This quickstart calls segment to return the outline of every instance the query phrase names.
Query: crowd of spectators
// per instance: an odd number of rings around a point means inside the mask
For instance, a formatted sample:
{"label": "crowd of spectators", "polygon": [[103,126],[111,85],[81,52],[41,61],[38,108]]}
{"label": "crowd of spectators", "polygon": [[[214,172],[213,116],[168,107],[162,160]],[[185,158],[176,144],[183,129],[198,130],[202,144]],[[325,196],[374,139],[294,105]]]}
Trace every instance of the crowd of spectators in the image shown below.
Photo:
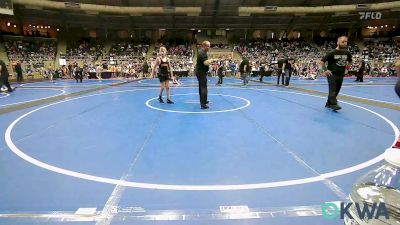
{"label": "crowd of spectators", "polygon": [[170,60],[172,68],[176,71],[189,71],[191,68],[193,63],[192,61],[193,55],[193,51],[191,43],[186,42],[179,40],[165,40],[161,43],[158,43],[155,47],[155,48],[152,54],[154,60],[158,56],[159,48],[163,46],[166,47],[167,51],[167,56]]}
{"label": "crowd of spectators", "polygon": [[218,60],[211,64],[210,73],[211,76],[216,76],[219,74],[217,73],[222,73],[224,75],[228,75],[237,76],[239,69],[240,60],[236,60],[231,57],[232,56],[225,55],[221,55],[218,57],[214,57],[217,58],[217,59]]}
{"label": "crowd of spectators", "polygon": [[[253,65],[253,70],[258,70],[261,64],[266,64],[267,69],[273,69],[273,62],[281,58],[294,58],[296,63],[294,74],[307,77],[309,74],[317,75],[318,61],[329,51],[337,47],[335,39],[328,39],[315,43],[308,43],[300,39],[289,40],[285,39],[279,40],[272,40],[258,39],[236,44],[234,48],[244,57],[249,59]],[[400,49],[398,44],[392,40],[384,42],[377,41],[365,43],[366,48],[369,52],[368,57],[363,56],[363,52],[355,42],[348,42],[348,49],[353,56],[353,62],[348,71],[357,71],[361,64],[362,60],[368,59],[366,64],[367,70],[367,74],[374,76],[386,76],[393,75],[395,70],[393,60],[400,56]]]}
{"label": "crowd of spectators", "polygon": [[108,59],[112,58],[117,61],[122,61],[139,60],[143,61],[145,58],[150,45],[146,44],[130,42],[119,42],[113,44],[106,58]]}
{"label": "crowd of spectators", "polygon": [[99,41],[94,40],[90,40],[92,41],[82,39],[78,41],[70,43],[67,44],[67,50],[66,55],[67,59],[72,59],[81,60],[88,59],[94,61],[96,61],[105,54],[105,48],[103,43]]}
{"label": "crowd of spectators", "polygon": [[[132,77],[138,77],[144,74],[149,74],[160,47],[163,46],[167,48],[167,55],[170,60],[174,71],[193,71],[193,56],[196,49],[192,49],[193,44],[179,39],[162,40],[157,44],[150,58],[146,56],[149,49],[149,43],[137,42],[116,42],[111,45],[111,49],[107,53],[102,42],[95,40],[87,40],[83,39],[77,42],[68,43],[66,55],[67,62],[82,61],[86,71],[95,72],[100,64],[108,64],[104,70],[112,71],[115,76]],[[249,59],[253,71],[258,71],[262,68],[267,71],[273,71],[277,60],[290,57],[295,59],[295,66],[294,75],[305,76],[317,73],[318,61],[329,51],[336,47],[336,39],[322,39],[318,42],[307,42],[301,39],[267,39],[255,39],[234,44],[233,51],[237,51],[243,58]],[[400,48],[398,42],[391,39],[382,40],[375,39],[361,43],[350,41],[347,47],[353,56],[353,62],[348,71],[357,71],[361,64],[362,60],[366,61],[367,74],[374,76],[388,76],[394,74],[394,60],[400,56]],[[55,61],[57,49],[56,40],[6,40],[4,44],[10,62],[20,61],[27,71],[32,72],[39,68],[46,68],[44,61]],[[211,65],[211,74],[215,75],[217,70],[222,67],[225,72],[231,72],[234,76],[237,72],[241,60],[233,60],[233,55],[221,55],[218,62]],[[210,48],[231,50],[228,44],[214,44]]]}
{"label": "crowd of spectators", "polygon": [[381,41],[377,40],[364,42],[365,50],[368,50],[368,59],[367,66],[369,69],[369,73],[374,76],[386,76],[395,74],[394,60],[400,56],[400,47],[398,43],[391,39],[385,41]]}
{"label": "crowd of spectators", "polygon": [[27,40],[22,41],[12,40],[14,41],[9,40],[4,42],[4,44],[8,57],[10,61],[15,61],[19,60],[21,63],[30,64],[34,64],[42,63],[45,61],[54,61],[56,57],[57,47],[56,42],[51,40],[43,41],[25,41]]}
{"label": "crowd of spectators", "polygon": [[230,48],[229,44],[219,43],[212,43],[210,46],[211,49],[221,49],[225,50]]}
{"label": "crowd of spectators", "polygon": [[296,59],[296,63],[297,67],[296,72],[307,73],[314,70],[316,66],[316,61],[322,57],[321,51],[316,47],[315,47],[301,39],[296,39],[292,40],[284,39],[279,40],[273,39],[265,40],[267,39],[259,39],[246,42],[236,44],[234,48],[244,57],[248,59],[252,62],[252,69],[258,71],[261,65],[267,70],[273,70],[275,64],[278,60],[282,58],[286,58],[290,57]]}

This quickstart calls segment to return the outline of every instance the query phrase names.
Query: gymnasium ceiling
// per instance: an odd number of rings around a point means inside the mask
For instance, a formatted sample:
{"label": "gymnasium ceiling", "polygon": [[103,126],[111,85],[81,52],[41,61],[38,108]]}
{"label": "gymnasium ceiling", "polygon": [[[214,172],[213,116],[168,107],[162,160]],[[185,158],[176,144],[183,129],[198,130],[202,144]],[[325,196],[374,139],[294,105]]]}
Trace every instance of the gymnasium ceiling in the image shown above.
{"label": "gymnasium ceiling", "polygon": [[[32,5],[24,5],[20,3],[14,3],[14,10],[15,18],[23,23],[44,24],[58,26],[98,28],[114,29],[152,28],[156,29],[160,28],[173,29],[203,29],[207,28],[224,29],[318,29],[347,28],[351,28],[370,25],[394,25],[398,26],[400,23],[400,10],[391,10],[381,11],[382,15],[381,20],[360,20],[359,12],[341,13],[337,14],[333,13],[291,14],[254,14],[243,16],[239,16],[239,6],[246,7],[261,7],[268,6],[287,7],[318,6],[341,5],[380,3],[389,2],[382,0],[375,0],[371,1],[363,0],[249,0],[206,0],[204,1],[196,0],[85,0],[81,1],[69,0],[69,2],[75,3],[127,7],[164,7],[168,8],[181,7],[197,7],[201,8],[201,12],[197,15],[189,15],[173,13],[165,13],[139,14],[139,15],[96,12],[90,12],[79,9],[70,8],[60,9],[45,7],[39,7]],[[66,2],[56,0],[52,2]]]}

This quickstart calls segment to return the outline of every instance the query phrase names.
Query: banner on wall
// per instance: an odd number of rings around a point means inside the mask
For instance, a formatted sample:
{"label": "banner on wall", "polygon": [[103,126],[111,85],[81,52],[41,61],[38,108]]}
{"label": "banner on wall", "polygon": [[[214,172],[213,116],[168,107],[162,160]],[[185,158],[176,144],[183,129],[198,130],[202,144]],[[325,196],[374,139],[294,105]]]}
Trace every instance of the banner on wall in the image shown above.
{"label": "banner on wall", "polygon": [[60,66],[66,66],[66,58],[65,54],[60,54],[59,62]]}

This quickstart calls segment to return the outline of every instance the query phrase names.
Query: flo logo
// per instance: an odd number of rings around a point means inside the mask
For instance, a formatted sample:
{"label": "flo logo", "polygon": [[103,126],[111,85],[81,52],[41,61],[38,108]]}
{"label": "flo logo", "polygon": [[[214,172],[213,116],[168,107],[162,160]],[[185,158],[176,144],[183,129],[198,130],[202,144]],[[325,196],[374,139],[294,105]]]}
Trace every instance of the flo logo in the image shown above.
{"label": "flo logo", "polygon": [[378,20],[382,18],[382,13],[380,12],[359,12],[360,18],[362,20],[366,20],[371,19]]}
{"label": "flo logo", "polygon": [[[340,217],[340,219],[344,219],[345,216],[350,219],[354,219],[353,216],[355,216],[361,219],[365,219],[367,217],[369,220],[374,219],[379,219],[380,217],[384,217],[389,220],[389,215],[385,203],[374,203],[370,205],[366,203],[346,203],[340,202],[340,210],[338,205],[332,202],[327,202],[322,207],[322,216],[327,219],[334,219]],[[354,209],[350,214],[350,208],[354,205]]]}

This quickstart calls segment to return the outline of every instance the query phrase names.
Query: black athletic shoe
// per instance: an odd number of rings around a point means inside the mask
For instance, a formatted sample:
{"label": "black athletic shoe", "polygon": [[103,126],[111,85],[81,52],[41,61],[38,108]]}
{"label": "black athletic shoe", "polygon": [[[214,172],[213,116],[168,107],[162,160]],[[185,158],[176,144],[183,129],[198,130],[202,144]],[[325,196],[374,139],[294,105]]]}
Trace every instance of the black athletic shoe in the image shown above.
{"label": "black athletic shoe", "polygon": [[159,99],[159,103],[164,103],[164,102],[161,96],[159,96],[158,101]]}
{"label": "black athletic shoe", "polygon": [[201,105],[201,109],[208,109],[210,107],[207,105]]}
{"label": "black athletic shoe", "polygon": [[331,105],[330,108],[335,111],[339,110],[342,108],[338,105]]}
{"label": "black athletic shoe", "polygon": [[170,104],[174,104],[174,102],[169,99],[167,99],[167,103]]}

